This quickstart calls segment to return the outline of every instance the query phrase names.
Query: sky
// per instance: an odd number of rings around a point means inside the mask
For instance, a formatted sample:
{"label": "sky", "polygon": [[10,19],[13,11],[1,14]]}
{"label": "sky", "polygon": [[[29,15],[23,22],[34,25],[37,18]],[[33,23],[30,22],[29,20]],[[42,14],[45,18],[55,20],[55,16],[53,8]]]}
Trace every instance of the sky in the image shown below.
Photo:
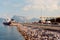
{"label": "sky", "polygon": [[29,18],[35,17],[46,16],[60,16],[60,0],[0,0],[0,17],[5,17],[7,15],[11,17],[14,15],[25,16]]}

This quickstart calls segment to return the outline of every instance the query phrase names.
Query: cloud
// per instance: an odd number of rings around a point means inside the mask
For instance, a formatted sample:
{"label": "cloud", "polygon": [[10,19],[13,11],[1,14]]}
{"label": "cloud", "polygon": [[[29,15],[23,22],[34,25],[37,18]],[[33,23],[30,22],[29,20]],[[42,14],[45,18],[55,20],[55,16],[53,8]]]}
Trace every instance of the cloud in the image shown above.
{"label": "cloud", "polygon": [[48,8],[47,6],[48,10],[54,11],[52,10],[58,10],[59,9],[58,5],[54,4],[49,7]]}
{"label": "cloud", "polygon": [[26,3],[30,3],[34,0],[25,0]]}
{"label": "cloud", "polygon": [[[46,10],[46,9],[50,11],[58,10],[60,7],[58,6],[58,2],[59,0],[28,0],[28,1],[26,0],[27,1],[27,3],[31,3],[29,5],[26,5],[24,6],[24,10],[28,11],[28,10],[30,10],[30,9],[37,9],[38,10],[38,9]],[[29,1],[31,1],[29,2]]]}
{"label": "cloud", "polygon": [[25,6],[24,6],[23,10],[26,11],[30,10],[32,7],[31,5],[27,5]]}

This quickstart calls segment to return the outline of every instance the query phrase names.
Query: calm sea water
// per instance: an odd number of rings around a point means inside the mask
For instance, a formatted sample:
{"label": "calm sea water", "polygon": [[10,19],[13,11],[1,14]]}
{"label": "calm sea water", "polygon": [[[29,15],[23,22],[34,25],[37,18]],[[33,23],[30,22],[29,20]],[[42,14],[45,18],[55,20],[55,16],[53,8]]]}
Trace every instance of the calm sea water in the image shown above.
{"label": "calm sea water", "polygon": [[17,31],[16,27],[5,26],[2,24],[0,24],[0,40],[24,40],[24,39],[21,34]]}

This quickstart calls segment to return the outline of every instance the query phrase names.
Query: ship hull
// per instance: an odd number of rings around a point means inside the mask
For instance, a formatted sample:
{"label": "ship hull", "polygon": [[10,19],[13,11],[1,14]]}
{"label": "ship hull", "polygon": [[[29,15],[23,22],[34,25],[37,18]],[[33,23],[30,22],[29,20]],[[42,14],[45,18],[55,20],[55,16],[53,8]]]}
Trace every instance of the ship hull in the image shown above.
{"label": "ship hull", "polygon": [[4,25],[10,25],[12,23],[10,22],[3,22]]}

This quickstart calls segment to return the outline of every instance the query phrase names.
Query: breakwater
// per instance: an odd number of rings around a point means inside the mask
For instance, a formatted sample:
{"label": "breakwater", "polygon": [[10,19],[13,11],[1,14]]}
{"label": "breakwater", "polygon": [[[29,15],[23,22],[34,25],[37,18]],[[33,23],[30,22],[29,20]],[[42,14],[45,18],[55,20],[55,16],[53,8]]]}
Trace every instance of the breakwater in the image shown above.
{"label": "breakwater", "polygon": [[24,26],[19,23],[13,22],[12,21],[10,25],[12,26],[16,26],[18,31],[20,32],[25,39],[26,40],[60,40],[60,33],[47,30],[42,29],[37,26],[36,27],[34,26]]}

